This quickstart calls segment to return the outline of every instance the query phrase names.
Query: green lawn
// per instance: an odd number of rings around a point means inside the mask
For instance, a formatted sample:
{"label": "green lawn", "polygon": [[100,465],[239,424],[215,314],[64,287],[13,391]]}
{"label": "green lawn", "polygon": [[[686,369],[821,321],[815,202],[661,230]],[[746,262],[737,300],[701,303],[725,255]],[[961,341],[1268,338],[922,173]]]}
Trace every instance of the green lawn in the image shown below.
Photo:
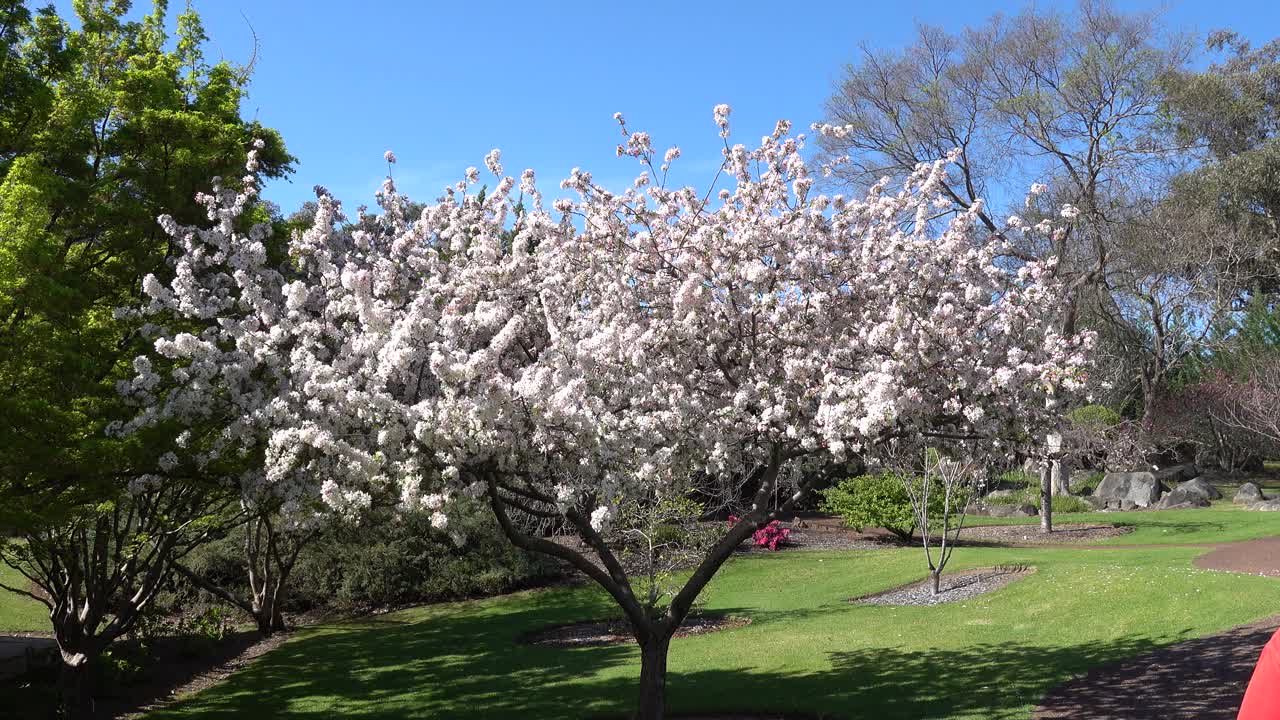
{"label": "green lawn", "polygon": [[[1104,550],[963,548],[955,554],[955,568],[1017,562],[1035,565],[1037,573],[973,601],[929,608],[856,606],[845,599],[922,577],[922,553],[916,549],[820,553],[794,552],[734,559],[709,588],[707,609],[751,617],[749,627],[673,642],[669,681],[671,712],[788,711],[847,718],[1022,718],[1050,686],[1092,666],[1183,639],[1206,635],[1280,610],[1280,580],[1198,570],[1190,565],[1199,548],[1149,548]],[[631,646],[562,649],[516,645],[519,634],[551,624],[609,615],[612,609],[597,590],[583,588],[526,592],[502,598],[408,610],[364,622],[310,629],[223,683],[170,710],[149,715],[153,720],[258,717],[309,718],[536,718],[621,717],[632,707],[638,668],[638,655]],[[1236,512],[1206,510],[1180,538],[1210,536],[1200,522],[1231,534]],[[1149,535],[1162,529],[1151,521],[1138,530]]]}
{"label": "green lawn", "polygon": [[[1247,510],[1226,499],[1215,502],[1211,507],[1200,509],[1122,512],[1054,513],[1056,523],[1108,523],[1133,527],[1133,532],[1100,542],[1105,545],[1180,543],[1215,543],[1254,539],[1280,535],[1280,513]],[[1039,518],[999,518],[971,517],[966,519],[966,524],[1039,524]]]}
{"label": "green lawn", "polygon": [[[0,589],[0,633],[23,631],[52,631],[47,608],[33,599]],[[0,583],[15,587],[24,587],[29,583],[26,579],[4,563],[0,563]]]}

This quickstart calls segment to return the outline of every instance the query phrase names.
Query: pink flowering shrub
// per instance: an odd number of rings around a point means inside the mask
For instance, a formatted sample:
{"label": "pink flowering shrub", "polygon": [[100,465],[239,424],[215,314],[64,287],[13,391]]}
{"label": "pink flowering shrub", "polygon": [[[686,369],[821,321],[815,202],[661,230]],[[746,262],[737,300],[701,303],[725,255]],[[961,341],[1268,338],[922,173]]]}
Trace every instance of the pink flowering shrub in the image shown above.
{"label": "pink flowering shrub", "polygon": [[[791,530],[780,526],[779,521],[773,520],[763,527],[755,531],[752,536],[754,543],[756,547],[766,547],[776,552],[780,546],[788,543]],[[737,515],[729,515],[727,524],[730,529],[736,526],[741,520]]]}
{"label": "pink flowering shrub", "polygon": [[773,551],[777,551],[780,545],[788,543],[791,529],[781,527],[779,521],[773,520],[762,528],[756,531],[753,535],[753,539],[757,547],[767,547]]}

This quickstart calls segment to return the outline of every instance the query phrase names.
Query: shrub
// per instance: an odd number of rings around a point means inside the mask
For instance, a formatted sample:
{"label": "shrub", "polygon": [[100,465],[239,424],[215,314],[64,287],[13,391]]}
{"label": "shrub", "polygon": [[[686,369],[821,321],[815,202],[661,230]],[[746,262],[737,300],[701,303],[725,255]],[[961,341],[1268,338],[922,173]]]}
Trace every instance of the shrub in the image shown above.
{"label": "shrub", "polygon": [[907,491],[900,476],[890,473],[882,473],[874,475],[864,475],[844,480],[836,486],[822,491],[823,500],[820,506],[823,511],[839,515],[844,519],[846,525],[861,531],[867,527],[882,527],[904,540],[909,540],[916,528],[916,520]]}
{"label": "shrub", "polygon": [[1073,424],[1079,426],[1106,427],[1118,425],[1123,419],[1117,412],[1103,405],[1092,404],[1077,408],[1070,412],[1069,417]]}
{"label": "shrub", "polygon": [[494,595],[534,584],[560,572],[552,561],[531,555],[512,546],[490,515],[477,512],[459,513],[451,517],[450,530],[461,529],[467,540],[461,548],[430,526],[430,513],[415,513],[372,526],[335,528],[304,551],[294,572],[293,607],[298,608],[327,607],[346,611]]}
{"label": "shrub", "polygon": [[[523,552],[509,543],[491,515],[479,512],[460,512],[451,518],[450,530],[461,530],[467,541],[461,548],[431,526],[430,513],[416,513],[394,516],[377,523],[332,526],[302,550],[292,575],[284,606],[287,611],[331,610],[345,612],[499,594],[542,582],[559,573],[559,566],[544,558]],[[236,587],[246,582],[243,554],[243,534],[234,533],[226,539],[197,549],[185,561],[193,571],[217,579],[225,587]],[[216,603],[206,594],[178,581],[172,592],[165,595],[166,605],[183,608],[189,614]]]}
{"label": "shrub", "polygon": [[757,547],[767,547],[773,551],[777,551],[780,545],[786,544],[789,541],[790,529],[781,527],[779,521],[773,520],[764,527],[758,530],[753,533],[753,539]]}
{"label": "shrub", "polygon": [[1082,480],[1072,484],[1072,491],[1087,495],[1092,494],[1101,483],[1105,476],[1104,472],[1094,472]]}

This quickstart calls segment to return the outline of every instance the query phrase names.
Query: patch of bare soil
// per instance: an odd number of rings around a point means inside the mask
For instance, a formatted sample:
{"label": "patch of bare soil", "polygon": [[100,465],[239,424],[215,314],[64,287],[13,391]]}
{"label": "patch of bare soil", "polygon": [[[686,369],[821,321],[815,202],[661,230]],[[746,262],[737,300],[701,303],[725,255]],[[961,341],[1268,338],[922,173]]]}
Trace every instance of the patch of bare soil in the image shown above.
{"label": "patch of bare soil", "polygon": [[[629,624],[624,619],[598,621],[588,621],[556,626],[524,634],[517,639],[518,643],[562,647],[576,647],[635,642]],[[675,638],[695,636],[742,627],[751,623],[749,618],[733,616],[696,616],[687,618],[680,628],[674,633]]]}
{"label": "patch of bare soil", "polygon": [[937,595],[932,594],[932,584],[929,578],[899,587],[852,599],[853,603],[873,605],[905,605],[928,606],[965,600],[996,590],[1035,571],[1033,567],[1014,565],[973,569],[943,574],[940,583],[940,589]]}
{"label": "patch of bare soil", "polygon": [[1049,691],[1032,713],[1032,720],[1055,720],[1069,718],[1073,720],[1233,720],[1236,716],[1251,674],[1263,647],[1280,624],[1279,615],[1215,635],[1182,642],[1142,654],[1131,659],[1097,667],[1082,676],[1059,685]]}
{"label": "patch of bare soil", "polygon": [[964,527],[959,534],[960,544],[1040,545],[1082,544],[1124,535],[1132,531],[1132,527],[1093,523],[1064,523],[1054,525],[1054,531],[1047,534],[1039,532],[1039,525],[972,525]]}
{"label": "patch of bare soil", "polygon": [[1280,536],[1246,541],[1221,544],[1215,549],[1195,559],[1195,564],[1201,568],[1249,574],[1275,576],[1280,575]]}

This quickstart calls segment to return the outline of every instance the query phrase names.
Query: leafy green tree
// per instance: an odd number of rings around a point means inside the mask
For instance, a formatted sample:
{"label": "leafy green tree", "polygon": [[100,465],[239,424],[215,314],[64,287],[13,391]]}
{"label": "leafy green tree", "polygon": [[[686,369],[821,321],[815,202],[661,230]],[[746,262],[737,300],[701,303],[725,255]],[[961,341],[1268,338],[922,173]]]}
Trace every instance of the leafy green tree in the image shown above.
{"label": "leafy green tree", "polygon": [[106,429],[135,412],[119,398],[116,383],[134,375],[130,362],[151,340],[151,329],[116,309],[137,304],[145,276],[172,277],[169,241],[156,216],[186,207],[174,216],[183,224],[198,220],[191,198],[217,175],[241,175],[252,139],[261,138],[260,173],[271,178],[289,173],[292,161],[278,133],[240,116],[250,71],[227,62],[208,64],[201,50],[206,37],[198,15],[189,7],[178,17],[176,43],[165,34],[167,1],[156,0],[152,12],[138,21],[127,21],[128,0],[74,0],[78,30],[49,7],[33,12],[20,0],[0,0],[0,533],[19,540],[4,546],[4,558],[23,571],[39,591],[30,593],[48,606],[69,674],[67,708],[74,714],[85,698],[77,689],[91,660],[110,642],[129,630],[178,555],[208,536],[229,500],[212,480],[232,467],[175,467],[162,457],[175,438],[166,427],[126,438],[112,437]]}
{"label": "leafy green tree", "polygon": [[[1182,142],[1203,149],[1206,162],[1178,178],[1176,188],[1183,200],[1219,210],[1227,218],[1253,232],[1260,240],[1274,245],[1280,238],[1280,39],[1255,48],[1235,32],[1223,31],[1209,35],[1208,48],[1221,54],[1222,59],[1202,71],[1180,71],[1165,78],[1166,97],[1164,108]],[[1273,286],[1280,276],[1272,273]]]}

